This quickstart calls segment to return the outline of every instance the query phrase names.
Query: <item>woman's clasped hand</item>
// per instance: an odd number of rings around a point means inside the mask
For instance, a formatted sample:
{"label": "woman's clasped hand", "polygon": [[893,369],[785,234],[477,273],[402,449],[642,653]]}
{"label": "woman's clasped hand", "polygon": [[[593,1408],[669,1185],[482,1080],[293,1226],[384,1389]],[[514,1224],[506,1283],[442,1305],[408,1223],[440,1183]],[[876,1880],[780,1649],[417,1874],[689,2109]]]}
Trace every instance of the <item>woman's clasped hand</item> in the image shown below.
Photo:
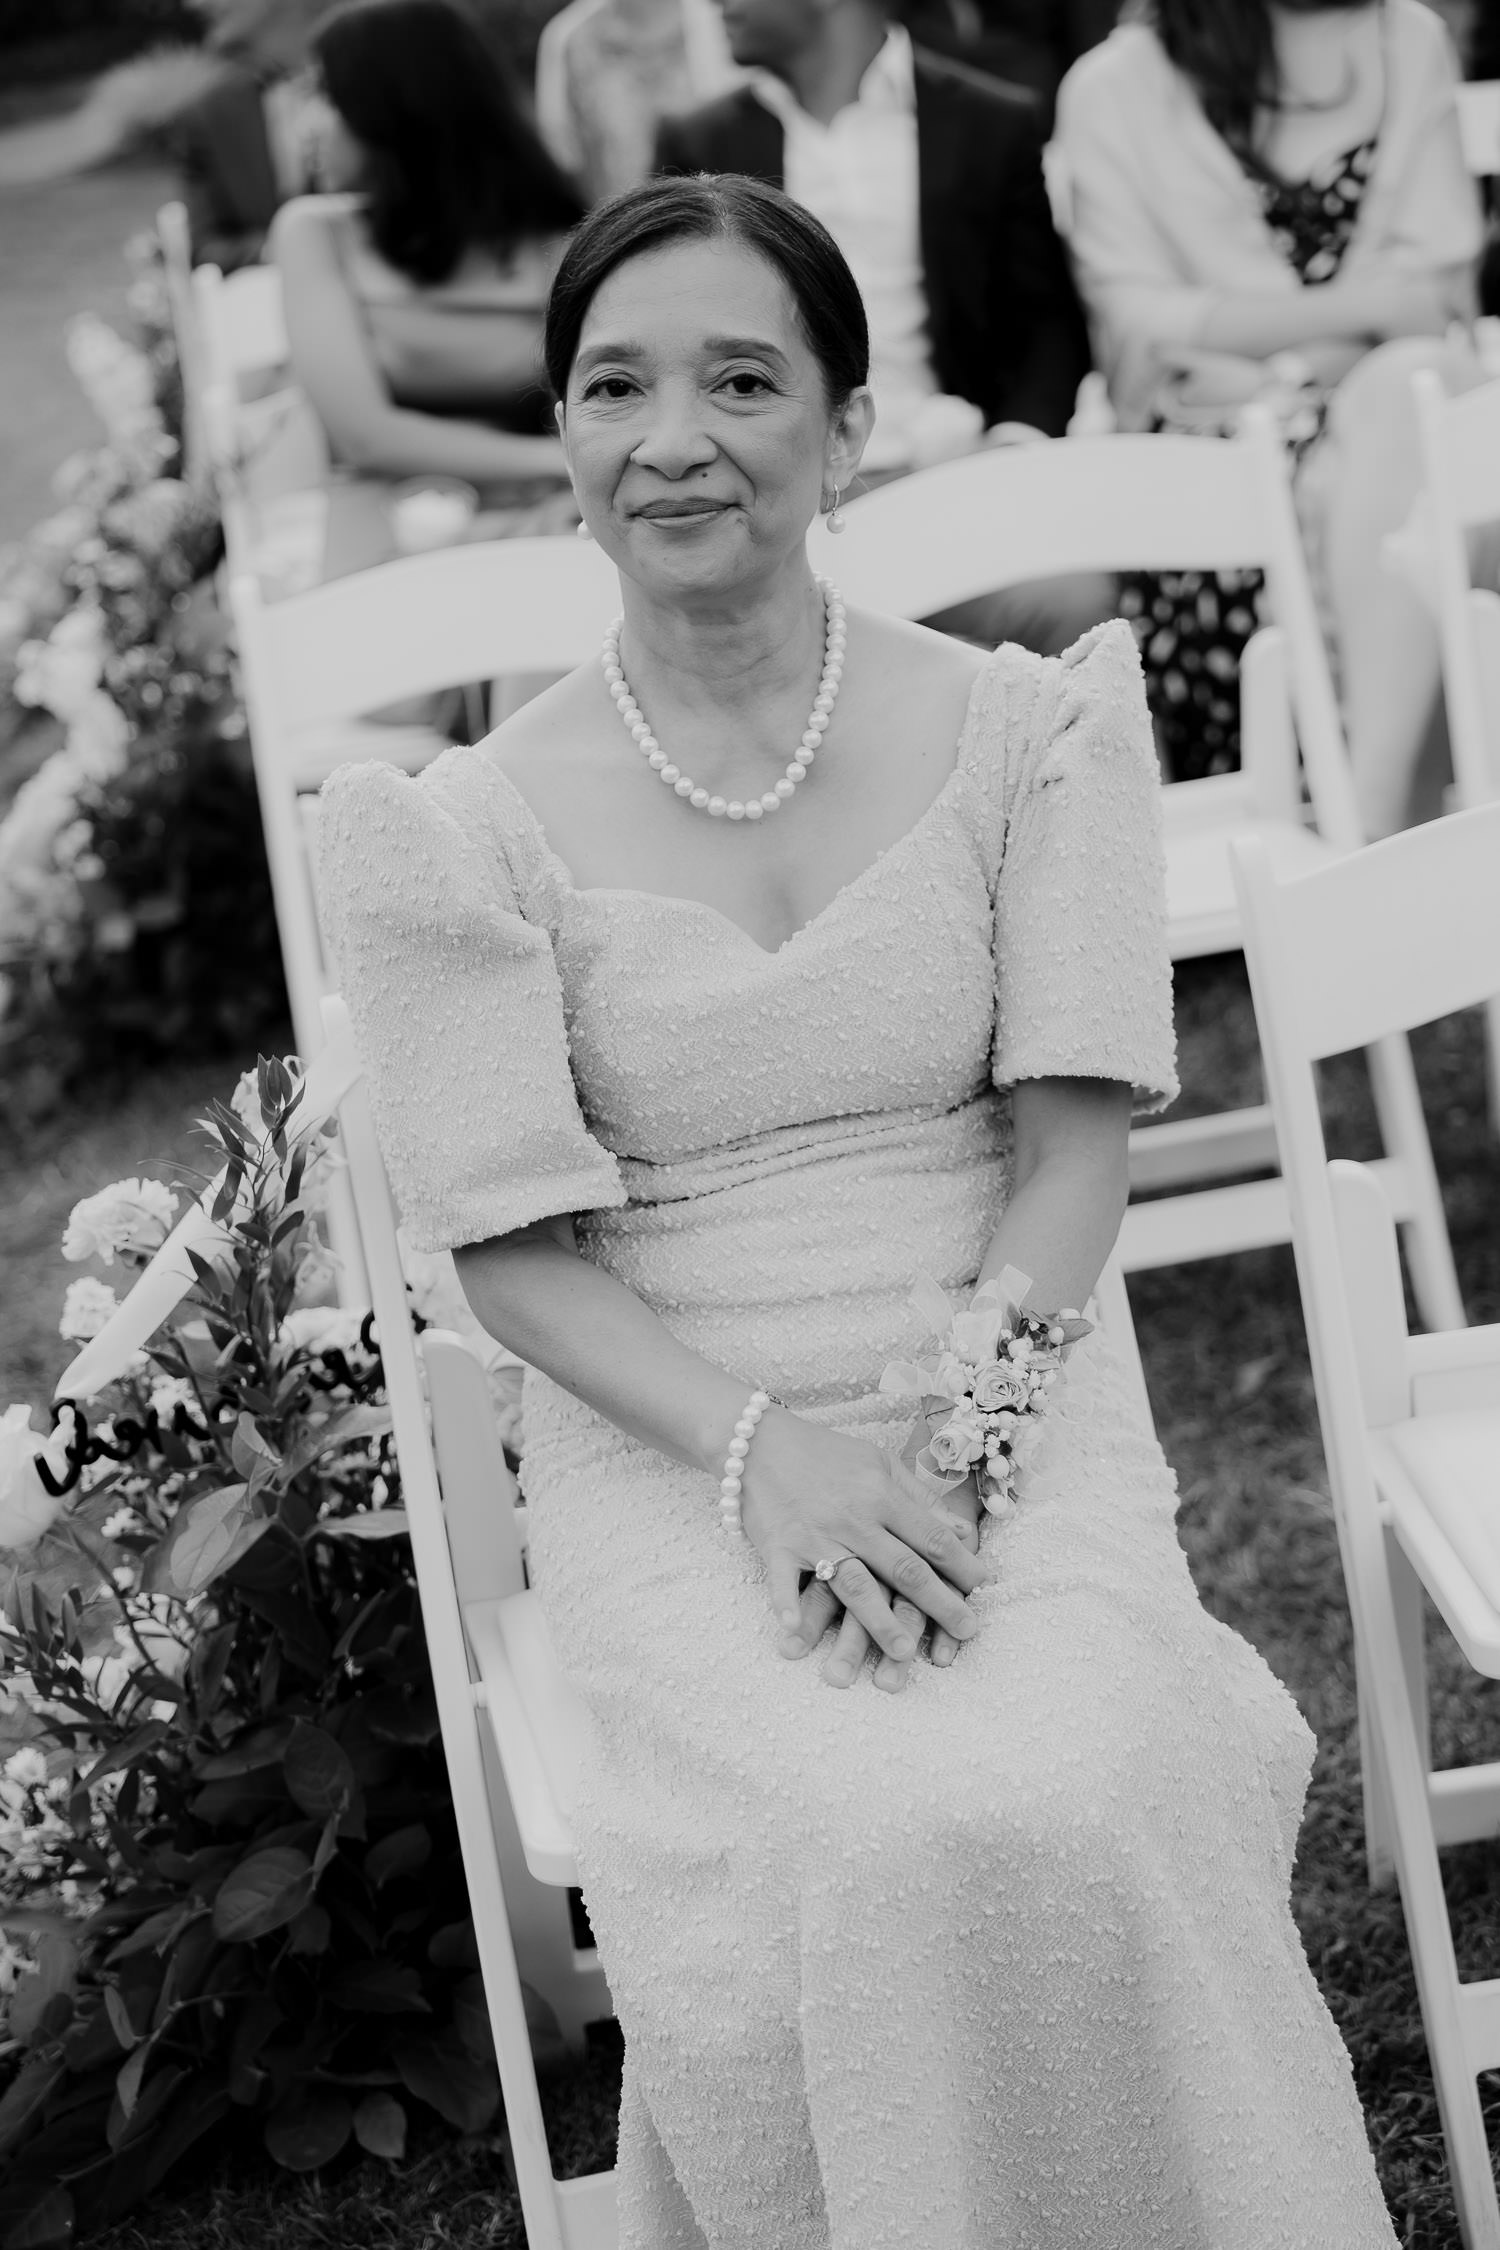
{"label": "woman's clasped hand", "polygon": [[[923,1637],[930,1633],[929,1660],[944,1666],[979,1627],[967,1597],[991,1580],[991,1567],[977,1550],[979,1501],[971,1482],[934,1496],[900,1456],[774,1407],[762,1420],[746,1464],[742,1505],[743,1528],[766,1564],[769,1597],[783,1628],[782,1654],[798,1658],[816,1646],[840,1609],[844,1614],[823,1674],[832,1686],[853,1685],[871,1648],[877,1651],[874,1684],[892,1692],[904,1686]],[[807,1578],[819,1562],[837,1561],[833,1579]]]}

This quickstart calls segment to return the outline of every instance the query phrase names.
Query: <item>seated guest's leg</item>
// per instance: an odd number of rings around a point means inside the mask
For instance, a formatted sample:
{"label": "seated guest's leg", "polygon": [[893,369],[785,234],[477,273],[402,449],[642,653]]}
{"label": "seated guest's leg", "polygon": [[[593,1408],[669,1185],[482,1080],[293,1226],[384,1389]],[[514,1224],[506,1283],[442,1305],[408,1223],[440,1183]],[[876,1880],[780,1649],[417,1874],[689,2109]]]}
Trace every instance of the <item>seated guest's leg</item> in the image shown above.
{"label": "seated guest's leg", "polygon": [[1345,721],[1360,811],[1371,839],[1397,831],[1412,818],[1412,786],[1438,694],[1439,664],[1436,622],[1417,589],[1389,569],[1381,553],[1385,535],[1405,523],[1420,484],[1420,462],[1409,378],[1416,367],[1434,365],[1455,392],[1481,379],[1472,355],[1435,340],[1411,339],[1383,345],[1363,358],[1334,393],[1324,457],[1315,467],[1322,494],[1324,558],[1341,670]]}
{"label": "seated guest's leg", "polygon": [[931,627],[991,649],[1008,640],[1043,655],[1057,655],[1093,627],[1118,614],[1116,581],[1111,573],[1077,572],[1022,582],[998,592],[958,604],[924,620]]}

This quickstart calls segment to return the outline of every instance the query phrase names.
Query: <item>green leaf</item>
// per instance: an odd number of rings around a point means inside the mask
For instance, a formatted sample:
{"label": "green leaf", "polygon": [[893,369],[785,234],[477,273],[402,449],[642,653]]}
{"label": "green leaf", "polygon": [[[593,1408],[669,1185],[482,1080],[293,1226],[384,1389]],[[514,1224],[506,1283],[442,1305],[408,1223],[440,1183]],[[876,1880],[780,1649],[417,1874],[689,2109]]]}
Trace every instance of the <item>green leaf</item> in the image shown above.
{"label": "green leaf", "polygon": [[137,2105],[144,2073],[150,2058],[151,2047],[149,2041],[137,2045],[119,2070],[115,2082],[116,2097],[123,2122],[128,2122]]}
{"label": "green leaf", "polygon": [[452,1996],[453,2027],[465,2050],[480,2060],[492,2060],[494,2055],[493,2031],[482,1976],[476,1971],[455,1986]]}
{"label": "green leaf", "polygon": [[312,2172],[333,2159],[349,2139],[355,2123],[349,2103],[342,2095],[320,2087],[296,2085],[266,2120],[264,2143],[273,2160],[284,2168],[297,2173]]}
{"label": "green leaf", "polygon": [[389,1507],[370,1510],[342,1518],[323,1518],[314,1526],[316,1536],[338,1539],[377,1541],[409,1536],[409,1517],[404,1509]]}
{"label": "green leaf", "polygon": [[353,1766],[339,1743],[327,1731],[300,1720],[295,1727],[283,1761],[283,1776],[288,1793],[299,1808],[311,1818],[321,1820],[340,1818],[352,1803],[357,1787]]}
{"label": "green leaf", "polygon": [[40,2116],[50,2096],[67,2074],[66,2062],[58,2050],[50,2049],[30,2055],[0,2101],[0,2158],[7,2156],[18,2146]]}
{"label": "green leaf", "polygon": [[323,1988],[331,2002],[356,2014],[397,2014],[432,2013],[422,1993],[420,1972],[389,1959],[376,1959],[337,1970]]}
{"label": "green leaf", "polygon": [[410,1696],[397,1689],[386,1689],[365,1699],[364,1712],[369,1731],[378,1739],[411,1746],[422,1746],[436,1739],[440,1730],[435,1698],[429,1689]]}
{"label": "green leaf", "polygon": [[131,2020],[129,2010],[117,1985],[107,1983],[103,1989],[105,2011],[120,2047],[128,2053],[137,2045],[139,2037]]}
{"label": "green leaf", "polygon": [[26,2046],[59,2034],[71,2020],[79,1950],[71,1940],[50,1930],[39,1937],[35,1950],[36,1967],[19,1978],[11,1998],[8,2013],[10,2034]]}
{"label": "green leaf", "polygon": [[289,1482],[324,1453],[335,1448],[385,1434],[391,1429],[391,1415],[388,1406],[367,1404],[352,1406],[306,1431],[286,1456],[280,1471]]}
{"label": "green leaf", "polygon": [[204,1783],[240,1777],[254,1771],[281,1763],[295,1723],[289,1719],[256,1729],[232,1749],[204,1760],[196,1769],[198,1777]]}
{"label": "green leaf", "polygon": [[289,1927],[288,1948],[294,1955],[315,1956],[325,1953],[330,1945],[332,1933],[332,1919],[323,1907],[313,1903],[303,1909],[295,1918]]}
{"label": "green leaf", "polygon": [[479,1957],[472,1919],[467,1919],[439,1927],[428,1944],[428,1959],[436,1967],[447,1969],[472,1969],[478,1966]]}
{"label": "green leaf", "polygon": [[202,1592],[263,1536],[271,1519],[253,1516],[246,1484],[224,1486],[191,1502],[180,1511],[167,1538],[149,1555],[142,1579],[148,1591],[174,1593],[186,1600]]}
{"label": "green leaf", "polygon": [[405,2153],[407,2124],[406,2113],[400,2102],[388,2093],[377,2091],[363,2097],[354,2112],[353,2127],[355,2137],[361,2147],[371,2154],[392,2162],[401,2162]]}
{"label": "green leaf", "polygon": [[236,1469],[246,1480],[264,1479],[268,1472],[279,1470],[281,1463],[280,1455],[261,1433],[250,1413],[242,1411],[238,1416],[231,1440],[231,1456]]}
{"label": "green leaf", "polygon": [[424,1824],[412,1824],[393,1831],[376,1843],[364,1856],[364,1873],[373,1887],[379,1889],[393,1879],[416,1872],[428,1862],[432,1849],[431,1835]]}
{"label": "green leaf", "polygon": [[315,1875],[306,1854],[290,1846],[278,1846],[252,1853],[223,1881],[214,1904],[213,1925],[216,1936],[227,1942],[249,1942],[291,1922],[310,1900]]}
{"label": "green leaf", "polygon": [[74,2240],[75,2216],[72,2196],[62,2186],[34,2183],[26,2188],[7,2191],[0,2199],[0,2242],[5,2250],[67,2250]]}
{"label": "green leaf", "polygon": [[494,2067],[480,2064],[451,2034],[440,2037],[407,2033],[393,2043],[394,2060],[406,2089],[462,2132],[482,2132],[492,2120],[499,2106],[499,2087]]}

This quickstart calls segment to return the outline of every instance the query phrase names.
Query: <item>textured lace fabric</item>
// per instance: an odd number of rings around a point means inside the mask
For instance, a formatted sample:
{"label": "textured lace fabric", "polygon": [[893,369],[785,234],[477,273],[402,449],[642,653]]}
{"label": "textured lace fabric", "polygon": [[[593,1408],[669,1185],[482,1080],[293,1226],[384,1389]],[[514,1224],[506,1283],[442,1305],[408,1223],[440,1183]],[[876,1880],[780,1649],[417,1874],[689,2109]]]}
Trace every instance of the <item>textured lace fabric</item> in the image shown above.
{"label": "textured lace fabric", "polygon": [[[1252,1650],[1200,1608],[1173,1530],[1174,1484],[1102,1338],[1079,1347],[1018,1512],[986,1530],[999,1580],[975,1599],[983,1629],[947,1672],[919,1664],[904,1696],[835,1691],[779,1654],[758,1555],[719,1529],[713,1480],[668,1463],[538,1375],[527,1379],[525,1479],[539,1597],[594,1723],[575,1821],[587,1900],[627,2039],[619,2161],[621,2250],[1388,2250],[1392,2243],[1345,2055],[1298,1946],[1287,1891],[1313,1743],[1290,1700]],[[885,1360],[923,1347],[907,1294],[918,1266],[966,1291],[1009,1191],[1008,1085],[1048,1073],[1131,1079],[1147,1104],[1174,1090],[1156,770],[1132,639],[1116,624],[1051,662],[1003,648],[977,681],[953,777],[919,823],[774,954],[708,907],[622,890],[578,890],[485,748],[448,753],[414,781],[384,767],[345,768],[324,793],[321,898],[399,1198],[416,1239],[435,1248],[573,1210],[582,1253],[628,1283],[692,1346],[819,1421],[895,1446],[903,1423],[876,1388]]]}

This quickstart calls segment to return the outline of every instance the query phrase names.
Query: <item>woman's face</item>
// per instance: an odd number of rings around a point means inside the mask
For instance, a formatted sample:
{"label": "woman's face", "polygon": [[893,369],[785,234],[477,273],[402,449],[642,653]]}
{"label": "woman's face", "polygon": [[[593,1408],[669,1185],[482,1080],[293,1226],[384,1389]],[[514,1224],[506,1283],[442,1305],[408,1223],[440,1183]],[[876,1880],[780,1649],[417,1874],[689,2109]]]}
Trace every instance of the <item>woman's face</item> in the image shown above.
{"label": "woman's face", "polygon": [[653,594],[726,592],[769,574],[800,549],[826,484],[848,484],[873,419],[867,392],[857,392],[842,414],[829,409],[821,367],[804,335],[791,293],[774,265],[736,242],[715,239],[682,241],[629,260],[601,284],[585,319],[559,422],[580,507],[588,527],[625,576]]}

